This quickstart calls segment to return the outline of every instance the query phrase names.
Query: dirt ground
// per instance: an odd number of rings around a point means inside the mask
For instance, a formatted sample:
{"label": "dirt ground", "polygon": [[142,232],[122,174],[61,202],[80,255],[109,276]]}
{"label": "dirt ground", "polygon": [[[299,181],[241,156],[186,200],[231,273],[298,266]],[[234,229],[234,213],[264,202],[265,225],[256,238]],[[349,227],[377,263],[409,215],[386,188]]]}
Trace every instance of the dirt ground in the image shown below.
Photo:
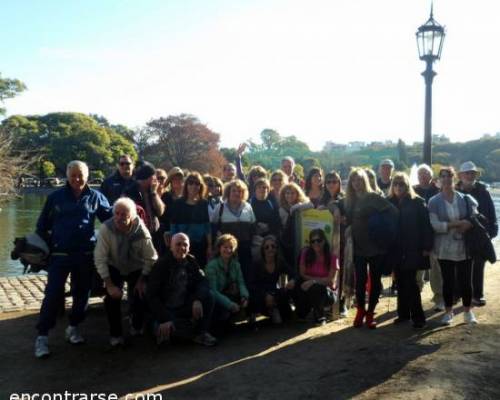
{"label": "dirt ground", "polygon": [[62,319],[50,337],[51,358],[37,361],[33,355],[36,313],[0,313],[0,400],[7,399],[14,393],[114,393],[123,397],[130,393],[162,393],[162,399],[408,399],[500,399],[500,263],[487,266],[486,286],[487,306],[475,310],[480,324],[473,327],[464,325],[462,315],[458,315],[452,327],[441,327],[438,322],[442,314],[432,312],[429,284],[424,289],[424,305],[428,319],[428,327],[422,331],[414,331],[410,326],[393,326],[396,303],[395,297],[383,297],[377,309],[378,329],[374,330],[351,328],[352,317],[332,322],[319,328],[307,323],[292,322],[281,327],[268,326],[264,320],[256,333],[242,326],[221,339],[215,348],[205,348],[192,344],[181,344],[158,349],[150,337],[133,339],[125,349],[113,350],[108,346],[107,325],[102,307],[93,306],[82,328],[87,340],[85,345],[73,347],[63,341],[63,333],[66,321]]}

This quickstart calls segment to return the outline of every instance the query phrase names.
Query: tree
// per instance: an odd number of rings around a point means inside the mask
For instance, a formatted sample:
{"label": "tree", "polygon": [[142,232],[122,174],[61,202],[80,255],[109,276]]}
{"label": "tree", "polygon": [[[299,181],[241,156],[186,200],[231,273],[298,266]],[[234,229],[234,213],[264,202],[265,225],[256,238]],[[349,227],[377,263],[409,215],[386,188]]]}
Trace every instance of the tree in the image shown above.
{"label": "tree", "polygon": [[55,164],[48,160],[42,162],[42,166],[43,176],[47,177],[51,177],[55,176],[56,170]]}
{"label": "tree", "polygon": [[[9,99],[14,97],[22,92],[27,89],[26,85],[18,79],[2,78],[1,73],[0,74],[0,103],[3,104],[6,99]],[[0,106],[0,115],[5,115],[6,109]]]}
{"label": "tree", "polygon": [[116,161],[121,154],[128,154],[135,159],[136,153],[132,143],[109,127],[100,126],[95,119],[80,113],[52,113],[42,116],[12,116],[1,122],[2,126],[9,134],[12,139],[13,149],[19,152],[29,152],[34,157],[42,157],[55,163],[56,169],[60,174],[64,174],[67,163],[72,160],[79,159],[86,162],[91,169],[107,171],[114,167]]}
{"label": "tree", "polygon": [[154,119],[147,123],[148,136],[150,141],[145,152],[146,157],[153,159],[158,164],[167,168],[174,166],[205,172],[216,174],[220,174],[225,160],[218,148],[220,138],[219,134],[212,131],[195,117],[188,114],[182,114],[175,116],[169,116],[165,118]]}
{"label": "tree", "polygon": [[270,129],[264,129],[261,133],[260,135],[262,143],[264,147],[264,149],[269,150],[276,150],[279,148],[281,141],[282,140],[280,135],[277,131]]}

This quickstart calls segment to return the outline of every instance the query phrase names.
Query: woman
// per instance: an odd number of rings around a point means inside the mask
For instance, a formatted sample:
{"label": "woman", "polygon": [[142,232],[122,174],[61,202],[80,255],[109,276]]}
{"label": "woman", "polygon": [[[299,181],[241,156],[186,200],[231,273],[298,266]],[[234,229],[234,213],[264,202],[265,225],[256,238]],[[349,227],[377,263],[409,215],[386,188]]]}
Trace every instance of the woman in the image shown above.
{"label": "woman", "polygon": [[[348,180],[345,202],[346,223],[350,225],[353,242],[353,257],[355,270],[357,313],[353,323],[354,327],[361,327],[366,316],[366,326],[372,329],[377,328],[374,319],[374,313],[380,294],[382,285],[381,278],[384,272],[384,257],[390,244],[390,238],[377,236],[373,234],[372,222],[382,215],[389,215],[391,222],[397,218],[397,209],[379,194],[373,192],[369,183],[366,172],[361,168],[356,168],[351,171]],[[365,294],[368,275],[368,264],[370,273],[371,285],[368,308],[365,310]]]}
{"label": "woman", "polygon": [[439,173],[439,178],[441,185],[441,192],[431,198],[428,205],[431,223],[435,232],[434,251],[438,259],[441,269],[443,284],[443,295],[445,306],[445,313],[442,319],[443,325],[451,325],[454,315],[452,310],[455,279],[458,281],[464,309],[464,322],[470,324],[476,324],[477,320],[471,309],[472,293],[472,261],[467,252],[464,233],[472,227],[471,222],[466,219],[469,214],[476,212],[477,202],[471,197],[455,191],[454,186],[455,170],[451,167],[442,167]]}
{"label": "woman", "polygon": [[257,180],[262,179],[262,178],[267,179],[267,172],[262,166],[259,165],[251,167],[247,178],[248,184],[249,194],[251,198],[254,195],[255,191],[255,185],[257,181]]}
{"label": "woman", "polygon": [[399,222],[397,240],[389,255],[398,284],[397,301],[397,308],[398,318],[393,322],[400,323],[412,320],[414,328],[423,328],[426,323],[421,301],[420,289],[417,282],[417,269],[428,269],[430,265],[428,257],[433,245],[433,231],[430,223],[429,216],[424,200],[417,196],[410,184],[408,175],[399,171],[394,175],[389,192],[388,200],[399,210]]}
{"label": "woman", "polygon": [[251,241],[253,234],[256,219],[251,205],[246,201],[248,198],[248,189],[245,183],[238,178],[226,184],[223,196],[224,200],[214,211],[211,222],[217,226],[218,235],[229,233],[237,238],[239,246],[238,256],[245,282],[249,282],[251,266]]}
{"label": "woman", "polygon": [[324,307],[335,303],[336,297],[334,290],[334,284],[338,269],[338,259],[331,250],[323,230],[319,229],[313,229],[309,235],[309,245],[303,249],[300,255],[299,268],[299,279],[296,288],[296,296],[295,301],[297,314],[299,318],[305,318],[311,309],[313,309],[315,322],[321,325],[326,324],[326,319],[324,315]]}
{"label": "woman", "polygon": [[256,181],[255,186],[255,193],[250,201],[256,220],[255,231],[252,240],[252,259],[257,260],[260,256],[260,250],[263,238],[263,237],[271,234],[277,236],[279,235],[281,226],[278,208],[276,204],[271,200],[269,180],[262,178]]}
{"label": "woman", "polygon": [[271,187],[270,196],[275,203],[279,205],[280,192],[283,186],[287,184],[288,182],[288,176],[281,170],[277,170],[272,173],[270,183],[271,181]]}
{"label": "woman", "polygon": [[211,218],[213,213],[215,209],[222,201],[223,183],[219,178],[208,175],[204,175],[204,180],[207,187],[207,196],[209,217]]}
{"label": "woman", "polygon": [[245,309],[248,305],[249,293],[242,274],[236,251],[238,246],[238,243],[235,237],[229,234],[223,234],[217,240],[215,246],[215,253],[214,257],[207,265],[205,271],[211,289],[215,298],[215,305],[213,317],[217,322],[227,321],[231,315],[239,313],[241,309]]}
{"label": "woman", "polygon": [[[264,314],[271,317],[271,321],[275,324],[280,324],[284,318],[289,319],[291,314],[290,301],[290,291],[294,289],[295,285],[295,271],[279,255],[279,247],[276,237],[270,235],[265,237],[260,248],[261,253],[260,259],[253,267],[254,275],[250,287],[250,309],[253,314]],[[282,278],[287,277],[287,283],[283,284]]]}
{"label": "woman", "polygon": [[281,223],[281,230],[280,241],[284,256],[288,264],[292,266],[296,266],[296,262],[295,255],[298,254],[295,250],[295,226],[296,212],[302,209],[315,208],[309,200],[299,185],[295,183],[287,183],[282,189],[280,193],[279,212]]}
{"label": "woman", "polygon": [[323,177],[323,173],[322,169],[317,167],[313,167],[309,172],[306,179],[305,188],[305,192],[308,197],[313,204],[315,209],[318,207],[323,194],[323,183],[322,181]]}
{"label": "woman", "polygon": [[208,212],[208,203],[206,199],[206,188],[203,180],[201,176],[198,172],[191,172],[186,178],[183,190],[183,196],[173,203],[171,211],[171,231],[172,235],[180,232],[184,233],[189,237],[191,254],[194,255],[199,264],[203,268],[211,257],[212,241],[212,235],[210,222]]}
{"label": "woman", "polygon": [[368,177],[369,183],[371,188],[373,192],[383,196],[384,192],[378,186],[376,174],[373,169],[367,168],[365,171]]}
{"label": "woman", "polygon": [[[169,170],[167,179],[165,183],[165,187],[166,189],[161,196],[161,199],[165,205],[165,209],[163,213],[160,217],[160,227],[159,232],[161,240],[158,250],[160,256],[164,254],[166,250],[170,247],[171,227],[172,206],[175,200],[180,199],[182,196],[184,184],[184,173],[182,169],[178,167],[174,167]],[[158,240],[154,242],[157,244]]]}

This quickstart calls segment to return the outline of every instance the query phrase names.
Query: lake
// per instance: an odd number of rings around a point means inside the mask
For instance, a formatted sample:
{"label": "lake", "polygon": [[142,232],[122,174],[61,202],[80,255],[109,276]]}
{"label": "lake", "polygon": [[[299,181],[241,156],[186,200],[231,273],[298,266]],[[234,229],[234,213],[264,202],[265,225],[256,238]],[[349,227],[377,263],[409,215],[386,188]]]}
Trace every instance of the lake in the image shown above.
{"label": "lake", "polygon": [[[33,193],[29,193],[15,200],[1,204],[0,219],[0,276],[12,276],[22,274],[23,268],[22,264],[17,260],[11,260],[10,253],[13,247],[13,242],[14,238],[23,236],[34,231],[35,225],[46,198],[45,194]],[[495,193],[492,193],[497,215],[500,216],[500,191],[496,190]],[[497,254],[500,259],[500,237],[496,237],[494,241]]]}

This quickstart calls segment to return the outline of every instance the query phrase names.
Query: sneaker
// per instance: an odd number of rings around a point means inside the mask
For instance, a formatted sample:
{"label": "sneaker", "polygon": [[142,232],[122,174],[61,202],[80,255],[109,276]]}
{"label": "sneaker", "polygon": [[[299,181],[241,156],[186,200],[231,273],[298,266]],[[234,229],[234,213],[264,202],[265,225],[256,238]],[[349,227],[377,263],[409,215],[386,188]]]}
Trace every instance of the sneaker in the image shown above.
{"label": "sneaker", "polygon": [[39,336],[36,338],[35,345],[35,356],[38,358],[44,358],[49,357],[50,353],[48,345],[48,336]]}
{"label": "sneaker", "polygon": [[278,325],[283,323],[282,318],[280,313],[278,309],[277,308],[273,308],[271,315],[271,319],[272,323]]}
{"label": "sneaker", "polygon": [[131,337],[136,337],[143,336],[144,332],[144,330],[143,328],[139,329],[137,329],[132,326],[130,326],[129,333]]}
{"label": "sneaker", "polygon": [[66,340],[70,343],[74,345],[81,344],[85,342],[84,338],[83,338],[79,332],[77,327],[69,325],[66,329],[65,334]]}
{"label": "sneaker", "polygon": [[327,322],[326,318],[324,317],[320,317],[315,320],[316,325],[321,326],[325,326]]}
{"label": "sneaker", "polygon": [[479,307],[485,306],[486,305],[486,301],[485,298],[473,298],[472,301],[472,305]]}
{"label": "sneaker", "polygon": [[110,345],[113,347],[121,346],[124,345],[124,338],[121,336],[117,337],[110,337]]}
{"label": "sneaker", "polygon": [[339,315],[341,318],[346,318],[348,315],[348,310],[345,304],[341,304],[340,308]]}
{"label": "sneaker", "polygon": [[477,324],[478,322],[473,312],[471,311],[467,311],[465,312],[464,313],[464,321],[466,324],[473,325]]}
{"label": "sneaker", "polygon": [[426,327],[426,321],[414,321],[412,325],[414,329],[422,329]]}
{"label": "sneaker", "polygon": [[447,326],[451,325],[451,324],[453,321],[453,317],[454,315],[452,311],[448,312],[446,312],[443,316],[441,320],[441,324]]}
{"label": "sneaker", "polygon": [[194,337],[193,341],[198,344],[209,347],[212,346],[216,345],[217,341],[217,339],[207,332],[204,332]]}
{"label": "sneaker", "polygon": [[445,310],[445,306],[444,302],[439,302],[435,303],[435,305],[434,310],[438,312],[444,311]]}

